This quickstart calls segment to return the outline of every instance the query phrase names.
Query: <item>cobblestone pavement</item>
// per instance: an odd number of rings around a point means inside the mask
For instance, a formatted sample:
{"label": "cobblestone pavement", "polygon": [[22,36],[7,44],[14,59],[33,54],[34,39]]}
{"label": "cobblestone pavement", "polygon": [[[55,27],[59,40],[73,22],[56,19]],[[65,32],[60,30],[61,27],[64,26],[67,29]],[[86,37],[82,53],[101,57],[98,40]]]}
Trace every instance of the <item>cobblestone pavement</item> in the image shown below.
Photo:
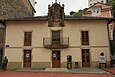
{"label": "cobblestone pavement", "polygon": [[65,73],[51,73],[43,72],[45,73],[41,72],[22,72],[8,71],[0,71],[0,77],[115,77],[115,75],[111,74],[79,74]]}

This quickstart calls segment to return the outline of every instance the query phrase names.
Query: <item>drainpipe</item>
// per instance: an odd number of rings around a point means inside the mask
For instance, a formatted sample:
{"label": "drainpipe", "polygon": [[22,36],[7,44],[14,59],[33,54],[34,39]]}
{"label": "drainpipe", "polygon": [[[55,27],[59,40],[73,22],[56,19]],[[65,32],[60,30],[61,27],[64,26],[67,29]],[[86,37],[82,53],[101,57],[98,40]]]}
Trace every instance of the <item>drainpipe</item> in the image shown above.
{"label": "drainpipe", "polygon": [[6,34],[6,29],[5,20],[4,22],[4,31],[3,42],[3,50],[4,54],[3,52],[3,58],[5,55],[5,46]]}
{"label": "drainpipe", "polygon": [[107,21],[107,27],[108,37],[109,49],[110,53],[109,51],[110,55],[110,67],[111,65],[111,48],[110,43],[109,30],[109,25],[112,21],[113,20],[109,19]]}
{"label": "drainpipe", "polygon": [[4,45],[5,43],[5,24],[4,20],[0,20],[0,30],[1,28],[3,32],[3,36],[1,36],[2,38],[2,42],[1,46],[2,44],[2,50],[1,57],[3,60],[5,49],[4,51],[5,47]]}

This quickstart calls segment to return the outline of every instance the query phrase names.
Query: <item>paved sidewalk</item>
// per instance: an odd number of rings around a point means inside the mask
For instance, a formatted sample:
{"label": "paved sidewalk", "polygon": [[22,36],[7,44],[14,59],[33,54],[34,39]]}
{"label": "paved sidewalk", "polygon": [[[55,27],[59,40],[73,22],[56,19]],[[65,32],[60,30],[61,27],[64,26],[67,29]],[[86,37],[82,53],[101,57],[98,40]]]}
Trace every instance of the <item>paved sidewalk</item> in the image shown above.
{"label": "paved sidewalk", "polygon": [[111,74],[109,72],[96,68],[80,68],[76,69],[70,69],[69,72],[72,73],[85,74]]}
{"label": "paved sidewalk", "polygon": [[47,68],[46,67],[45,72],[69,72],[67,68]]}
{"label": "paved sidewalk", "polygon": [[[59,69],[47,69],[48,70],[42,69],[30,69],[32,70],[28,69],[24,69],[25,72],[22,72],[24,71],[20,69],[20,71],[13,71],[15,70],[9,71],[11,70],[5,71],[0,71],[0,77],[115,77],[115,75],[108,72],[107,71],[112,70],[115,72],[115,69],[113,68],[104,68],[104,70],[103,70],[96,68],[85,68],[71,69],[68,70],[63,68],[63,72],[61,69],[57,68]],[[60,70],[62,71],[60,72],[59,70]],[[57,71],[52,71],[55,70]],[[106,71],[104,71],[105,69]],[[27,72],[28,71],[30,72]]]}
{"label": "paved sidewalk", "polygon": [[115,67],[113,68],[103,68],[103,70],[107,71],[115,75]]}
{"label": "paved sidewalk", "polygon": [[52,72],[65,73],[70,73],[83,74],[111,74],[109,72],[96,68],[80,68],[74,69],[60,68],[51,68],[41,69],[37,68],[39,69],[18,69],[14,71],[16,71],[20,72],[18,71],[23,72]]}
{"label": "paved sidewalk", "polygon": [[65,73],[48,73],[46,72],[47,73],[43,72],[45,73],[41,72],[22,72],[8,71],[3,71],[5,72],[1,71],[0,72],[0,77],[115,77],[115,75],[111,74],[79,74]]}

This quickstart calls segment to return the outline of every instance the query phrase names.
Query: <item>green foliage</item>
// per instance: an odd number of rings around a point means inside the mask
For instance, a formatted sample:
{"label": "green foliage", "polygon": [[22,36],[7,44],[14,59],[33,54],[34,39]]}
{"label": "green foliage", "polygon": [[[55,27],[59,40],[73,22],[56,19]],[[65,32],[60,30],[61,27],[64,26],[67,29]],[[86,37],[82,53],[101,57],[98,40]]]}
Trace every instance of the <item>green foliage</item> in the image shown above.
{"label": "green foliage", "polygon": [[72,11],[71,10],[70,15],[77,16],[82,16],[84,11],[85,10],[80,10],[77,12]]}
{"label": "green foliage", "polygon": [[115,0],[110,0],[108,3],[108,5],[113,6],[114,10],[115,8]]}
{"label": "green foliage", "polygon": [[77,12],[72,11],[71,10],[70,15],[72,15]]}
{"label": "green foliage", "polygon": [[113,13],[115,18],[115,0],[111,0],[108,2],[108,6],[109,5],[113,7]]}
{"label": "green foliage", "polygon": [[[80,10],[77,12],[72,11],[71,10],[70,15],[77,16],[82,16],[84,11],[85,10]],[[108,3],[108,5],[112,6],[113,8],[114,16],[115,14],[115,0],[110,0]],[[86,9],[87,9],[87,8],[86,7]]]}

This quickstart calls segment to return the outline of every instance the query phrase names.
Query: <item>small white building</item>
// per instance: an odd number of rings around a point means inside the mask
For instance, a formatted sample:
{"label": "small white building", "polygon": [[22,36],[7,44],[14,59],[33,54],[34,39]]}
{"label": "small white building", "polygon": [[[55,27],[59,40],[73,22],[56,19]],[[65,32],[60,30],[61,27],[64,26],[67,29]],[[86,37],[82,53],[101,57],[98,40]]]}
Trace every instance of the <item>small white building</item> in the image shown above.
{"label": "small white building", "polygon": [[34,0],[30,0],[31,5],[32,3],[33,8],[35,8],[36,1]]}
{"label": "small white building", "polygon": [[104,4],[108,3],[109,0],[88,0],[88,3],[89,7],[95,4],[96,3],[101,2],[99,3],[104,3]]}

